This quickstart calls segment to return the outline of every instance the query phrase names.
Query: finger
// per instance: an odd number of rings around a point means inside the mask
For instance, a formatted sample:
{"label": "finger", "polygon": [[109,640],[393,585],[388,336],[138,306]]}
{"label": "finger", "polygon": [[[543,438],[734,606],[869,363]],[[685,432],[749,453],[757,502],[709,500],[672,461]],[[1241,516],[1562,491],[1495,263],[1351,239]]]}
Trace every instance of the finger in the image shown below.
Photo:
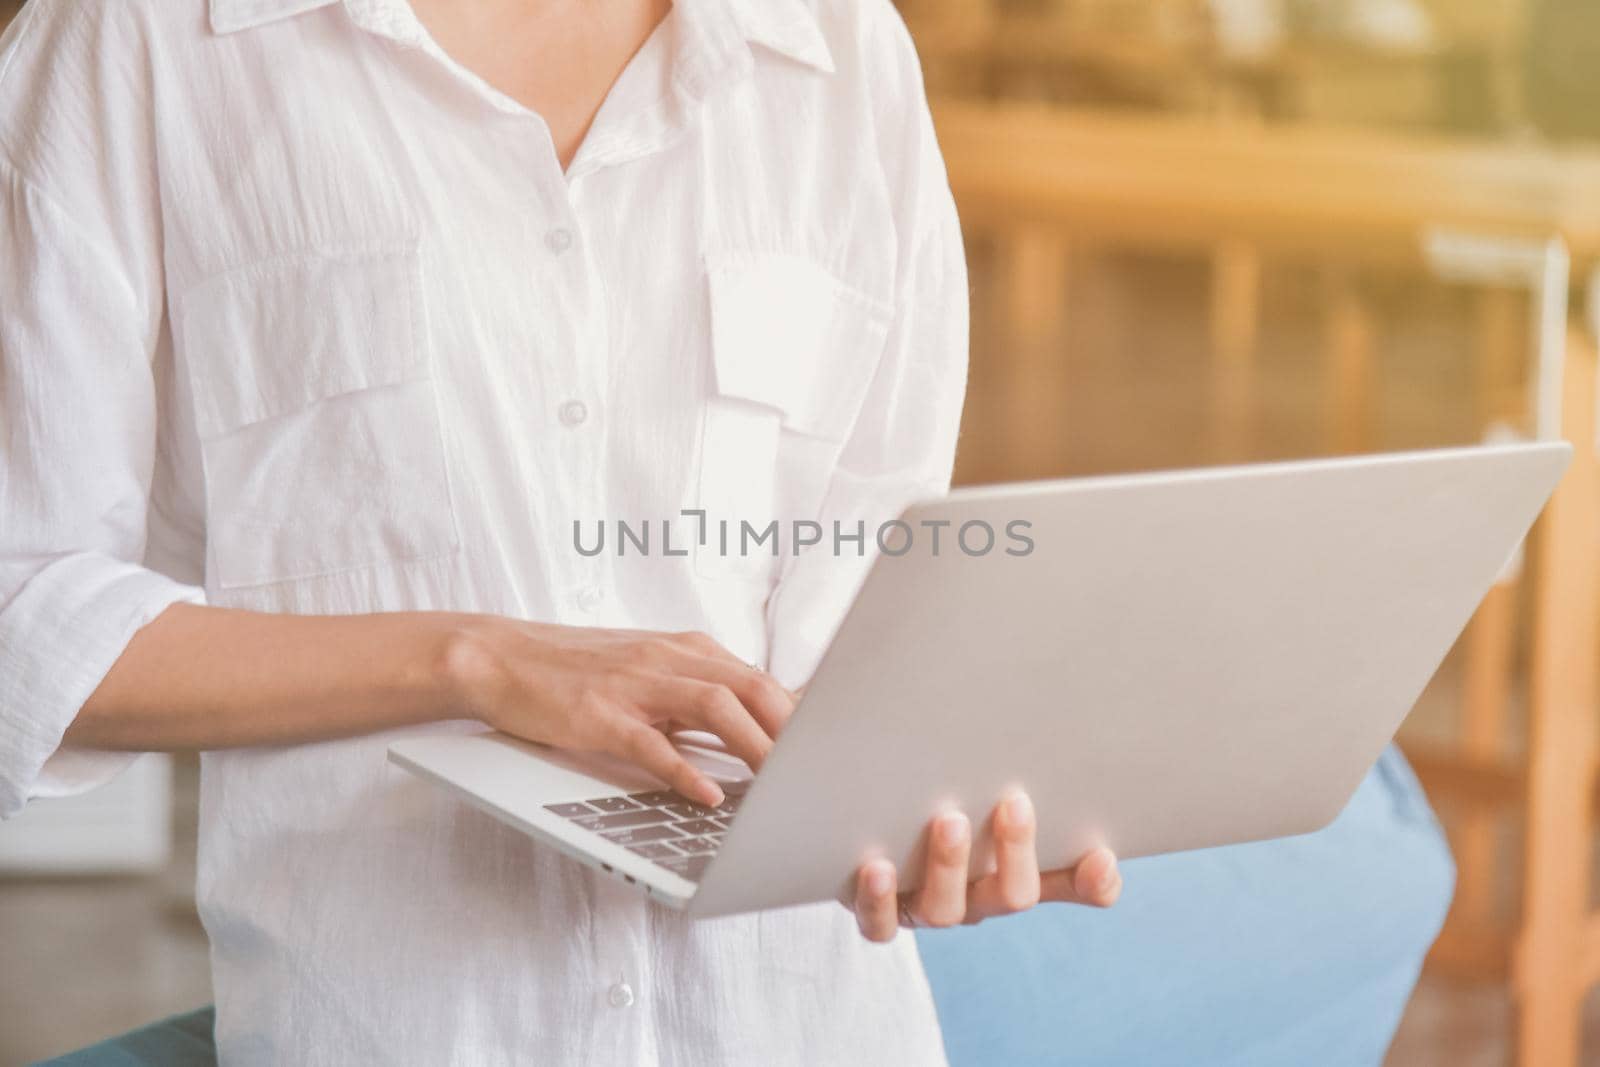
{"label": "finger", "polygon": [[967,921],[1027,910],[1040,901],[1041,881],[1036,852],[1036,822],[1034,809],[1026,793],[1016,792],[996,806],[991,820],[995,847],[996,870],[969,888]]}
{"label": "finger", "polygon": [[725,794],[716,782],[693,766],[660,731],[625,714],[617,713],[607,725],[604,750],[644,769],[690,800],[708,807],[716,807],[725,801]]}
{"label": "finger", "polygon": [[716,665],[710,674],[693,673],[729,687],[743,700],[769,735],[775,738],[785,723],[804,690],[804,685],[794,691],[787,690],[767,671],[757,664],[744,660],[707,634],[692,631],[670,635],[669,640],[686,651],[689,655],[710,661]]}
{"label": "finger", "polygon": [[772,740],[732,691],[725,686],[690,678],[668,677],[657,682],[652,703],[660,712],[697,729],[707,730],[721,739],[731,753],[744,760],[753,770],[760,767],[771,747]]}
{"label": "finger", "polygon": [[711,636],[703,632],[689,631],[669,635],[668,640],[679,647],[700,656],[717,660],[730,665],[750,669],[750,665],[732,652]]}
{"label": "finger", "polygon": [[887,860],[873,860],[863,865],[858,872],[856,886],[855,913],[862,935],[871,942],[885,943],[894,939],[899,929],[898,902],[896,890],[896,870]]}
{"label": "finger", "polygon": [[1072,868],[1049,872],[1042,876],[1042,899],[1082,904],[1097,907],[1110,907],[1118,900],[1122,887],[1122,879],[1116,857],[1108,848],[1097,848],[1086,855]]}
{"label": "finger", "polygon": [[731,665],[721,661],[701,658],[696,662],[685,662],[682,672],[726,687],[738,698],[769,738],[775,739],[792,714],[795,702],[794,697],[767,672],[744,664]]}
{"label": "finger", "polygon": [[937,927],[956,925],[965,919],[967,906],[966,895],[971,833],[969,820],[961,812],[949,812],[936,817],[929,825],[927,854],[922,885],[912,898],[911,913],[919,924]]}

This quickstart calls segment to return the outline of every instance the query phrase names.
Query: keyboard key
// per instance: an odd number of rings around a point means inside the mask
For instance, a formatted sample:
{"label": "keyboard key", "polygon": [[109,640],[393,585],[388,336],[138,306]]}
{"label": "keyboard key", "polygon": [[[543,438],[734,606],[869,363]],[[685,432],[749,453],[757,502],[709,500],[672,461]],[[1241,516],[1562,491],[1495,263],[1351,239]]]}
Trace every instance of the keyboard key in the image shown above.
{"label": "keyboard key", "polygon": [[571,819],[575,824],[587,830],[598,832],[634,827],[669,821],[669,817],[659,810],[647,809],[637,809],[610,814],[585,816]]}
{"label": "keyboard key", "polygon": [[640,827],[626,828],[604,832],[601,836],[617,844],[626,845],[655,841],[684,836],[669,824],[654,824]]}
{"label": "keyboard key", "polygon": [[682,802],[664,805],[664,809],[680,819],[694,819],[703,818],[713,814],[713,810],[691,802]]}
{"label": "keyboard key", "polygon": [[545,809],[559,816],[569,818],[587,815],[592,815],[596,813],[594,809],[583,803],[546,804]]}
{"label": "keyboard key", "polygon": [[667,844],[660,842],[651,842],[641,844],[629,845],[629,850],[645,858],[658,861],[676,858],[682,858],[683,854]]}
{"label": "keyboard key", "polygon": [[692,882],[699,879],[712,857],[708,855],[694,855],[659,861],[660,865],[679,874]]}
{"label": "keyboard key", "polygon": [[726,818],[714,818],[709,821],[720,831],[725,831],[729,829],[731,824],[730,820]]}
{"label": "keyboard key", "polygon": [[674,842],[676,847],[687,853],[714,853],[717,849],[717,843],[702,837],[695,837],[681,839]]}
{"label": "keyboard key", "polygon": [[601,811],[611,813],[633,810],[640,806],[625,796],[613,796],[589,800],[588,804]]}
{"label": "keyboard key", "polygon": [[718,828],[713,820],[705,819],[693,819],[679,822],[675,824],[676,829],[687,835],[702,835],[716,832]]}
{"label": "keyboard key", "polygon": [[738,809],[739,805],[742,800],[742,796],[737,796],[729,795],[723,802],[714,809],[716,813],[725,814],[734,814]]}
{"label": "keyboard key", "polygon": [[669,790],[660,790],[649,792],[631,794],[628,798],[645,807],[661,807],[671,804],[681,802],[681,796]]}

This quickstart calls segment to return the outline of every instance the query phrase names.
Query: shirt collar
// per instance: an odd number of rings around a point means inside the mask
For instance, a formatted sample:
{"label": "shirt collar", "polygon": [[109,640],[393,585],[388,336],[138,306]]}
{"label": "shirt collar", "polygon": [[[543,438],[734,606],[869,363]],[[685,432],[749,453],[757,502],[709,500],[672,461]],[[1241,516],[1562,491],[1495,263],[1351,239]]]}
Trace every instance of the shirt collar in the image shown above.
{"label": "shirt collar", "polygon": [[[804,0],[699,0],[676,0],[687,8],[712,7],[715,15],[732,17],[733,26],[744,40],[819,71],[831,73],[834,69],[832,57],[812,9]],[[328,6],[341,0],[210,0],[210,20],[213,31],[221,35],[248,29]],[[406,0],[343,0],[359,23],[367,28],[397,36],[407,36],[415,23]]]}
{"label": "shirt collar", "polygon": [[330,5],[338,0],[210,0],[210,23],[214,33],[224,34],[252,28]]}
{"label": "shirt collar", "polygon": [[834,72],[833,59],[811,5],[803,0],[730,0],[732,12],[746,40],[802,64],[826,73]]}

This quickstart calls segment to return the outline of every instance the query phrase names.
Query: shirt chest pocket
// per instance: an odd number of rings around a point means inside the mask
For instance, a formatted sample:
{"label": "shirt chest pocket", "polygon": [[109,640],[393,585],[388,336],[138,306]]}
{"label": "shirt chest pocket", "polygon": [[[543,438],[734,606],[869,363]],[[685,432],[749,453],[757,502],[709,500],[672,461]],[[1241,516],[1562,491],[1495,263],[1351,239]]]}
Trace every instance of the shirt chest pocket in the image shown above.
{"label": "shirt chest pocket", "polygon": [[[881,356],[891,317],[890,306],[846,284],[812,260],[785,254],[716,256],[708,265],[712,394],[707,403],[701,441],[698,506],[705,510],[707,527],[697,551],[697,570],[706,577],[771,580],[780,554],[788,550],[794,521],[814,518],[827,478],[856,422]],[[775,520],[777,538],[760,537]]]}
{"label": "shirt chest pocket", "polygon": [[295,254],[231,271],[199,285],[184,298],[177,331],[191,383],[205,475],[208,540],[208,586],[224,590],[304,579],[450,553],[458,542],[426,334],[420,259],[414,244]]}

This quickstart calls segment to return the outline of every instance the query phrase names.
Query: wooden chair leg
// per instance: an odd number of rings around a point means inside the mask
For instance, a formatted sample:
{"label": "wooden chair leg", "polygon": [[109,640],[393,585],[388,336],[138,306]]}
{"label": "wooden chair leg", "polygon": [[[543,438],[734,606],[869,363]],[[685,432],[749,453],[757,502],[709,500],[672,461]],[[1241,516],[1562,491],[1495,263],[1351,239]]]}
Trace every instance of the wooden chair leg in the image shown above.
{"label": "wooden chair leg", "polygon": [[[1518,585],[1512,575],[1492,589],[1471,622],[1464,643],[1464,696],[1460,743],[1467,758],[1496,765],[1507,759],[1507,725],[1515,644]],[[1522,294],[1501,287],[1478,290],[1476,301],[1477,369],[1476,394],[1480,423],[1487,431],[1519,413],[1525,329],[1520,313]],[[1484,929],[1498,919],[1495,895],[1500,813],[1487,806],[1471,806],[1461,813],[1453,839],[1458,871],[1457,889],[1450,920],[1468,929]]]}
{"label": "wooden chair leg", "polygon": [[1517,1062],[1523,1067],[1578,1067],[1580,1048],[1592,822],[1591,814],[1597,746],[1596,695],[1597,608],[1600,596],[1600,473],[1595,444],[1595,350],[1589,339],[1576,329],[1570,331],[1563,389],[1563,434],[1576,445],[1576,458],[1541,523],[1535,587],[1534,641],[1530,666],[1530,721],[1524,904],[1523,924],[1515,950],[1513,982],[1518,1011]]}
{"label": "wooden chair leg", "polygon": [[1064,474],[1067,424],[1065,408],[1068,383],[1066,356],[1066,305],[1069,291],[1071,250],[1067,236],[1041,226],[1010,232],[1005,241],[1006,312],[1011,349],[1006,356],[1008,371],[1003,397],[1003,411],[995,426],[1005,440],[1007,477],[1041,477]]}
{"label": "wooden chair leg", "polygon": [[1328,404],[1325,415],[1329,448],[1333,453],[1353,453],[1367,450],[1371,443],[1371,401],[1374,383],[1374,343],[1375,329],[1370,304],[1350,277],[1339,277],[1332,286],[1328,311],[1326,352],[1328,385]]}
{"label": "wooden chair leg", "polygon": [[1013,340],[1031,347],[1049,344],[1060,339],[1065,321],[1065,299],[1067,279],[1067,237],[1042,226],[1031,226],[1010,232],[1005,242],[1008,316]]}
{"label": "wooden chair leg", "polygon": [[1228,241],[1217,246],[1213,252],[1210,319],[1212,360],[1212,394],[1210,444],[1213,460],[1236,461],[1252,457],[1255,446],[1255,403],[1262,266],[1260,251],[1252,244],[1243,241]]}
{"label": "wooden chair leg", "polygon": [[[1464,701],[1460,742],[1463,754],[1474,761],[1500,763],[1506,759],[1506,733],[1515,628],[1516,585],[1509,580],[1493,587],[1473,619],[1466,636]],[[1454,842],[1458,873],[1452,917],[1470,928],[1483,928],[1495,922],[1499,812],[1476,805],[1462,812]]]}
{"label": "wooden chair leg", "polygon": [[1523,429],[1529,373],[1526,357],[1528,329],[1526,293],[1504,288],[1485,288],[1478,291],[1475,306],[1475,326],[1477,354],[1475,389],[1480,423],[1486,430],[1501,423]]}

